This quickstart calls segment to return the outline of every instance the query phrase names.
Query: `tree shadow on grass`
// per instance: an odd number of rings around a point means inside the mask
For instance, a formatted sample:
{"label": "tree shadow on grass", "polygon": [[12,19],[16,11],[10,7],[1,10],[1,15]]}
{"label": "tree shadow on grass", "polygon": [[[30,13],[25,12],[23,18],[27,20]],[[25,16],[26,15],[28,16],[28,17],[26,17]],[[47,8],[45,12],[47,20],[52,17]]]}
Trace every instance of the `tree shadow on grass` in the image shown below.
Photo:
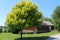
{"label": "tree shadow on grass", "polygon": [[58,40],[58,38],[50,37],[46,40]]}
{"label": "tree shadow on grass", "polygon": [[24,37],[26,38],[23,37],[22,39],[20,38],[15,39],[15,40],[45,40],[50,37],[46,36],[42,36],[44,37]]}

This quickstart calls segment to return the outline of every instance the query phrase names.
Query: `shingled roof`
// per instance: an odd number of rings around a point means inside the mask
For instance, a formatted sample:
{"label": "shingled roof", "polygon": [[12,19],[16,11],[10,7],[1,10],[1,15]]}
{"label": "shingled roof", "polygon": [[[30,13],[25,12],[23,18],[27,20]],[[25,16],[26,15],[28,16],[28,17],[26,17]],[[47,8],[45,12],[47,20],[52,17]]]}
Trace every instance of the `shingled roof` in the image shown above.
{"label": "shingled roof", "polygon": [[48,25],[53,26],[53,25],[51,22],[47,21],[43,21],[43,23],[41,24],[45,25],[50,26]]}

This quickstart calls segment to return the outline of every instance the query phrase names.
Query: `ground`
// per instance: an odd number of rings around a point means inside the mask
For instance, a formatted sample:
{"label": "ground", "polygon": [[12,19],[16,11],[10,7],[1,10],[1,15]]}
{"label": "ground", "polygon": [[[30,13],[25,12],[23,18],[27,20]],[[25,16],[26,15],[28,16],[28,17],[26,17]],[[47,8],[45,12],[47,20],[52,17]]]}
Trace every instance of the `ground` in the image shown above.
{"label": "ground", "polygon": [[47,32],[49,33],[45,33],[33,34],[23,34],[23,39],[20,39],[20,34],[16,34],[8,33],[0,33],[0,40],[44,40],[50,36],[57,34],[59,33],[57,32]]}
{"label": "ground", "polygon": [[55,34],[57,35],[49,36],[51,37],[46,40],[60,40],[60,34]]}

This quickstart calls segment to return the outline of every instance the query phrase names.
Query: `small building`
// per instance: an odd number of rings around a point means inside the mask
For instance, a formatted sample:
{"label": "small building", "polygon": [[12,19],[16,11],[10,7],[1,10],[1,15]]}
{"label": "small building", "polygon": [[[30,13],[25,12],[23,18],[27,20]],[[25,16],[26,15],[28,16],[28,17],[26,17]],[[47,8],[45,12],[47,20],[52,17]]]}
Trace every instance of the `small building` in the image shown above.
{"label": "small building", "polygon": [[43,32],[51,32],[49,31],[54,30],[54,26],[51,22],[47,21],[43,21],[42,24],[42,26],[39,26],[35,28],[36,27],[32,28],[27,28],[23,29],[23,33],[32,33]]}
{"label": "small building", "polygon": [[54,30],[54,26],[51,22],[47,21],[43,21],[42,25],[43,23],[43,26],[48,26],[49,28],[49,30]]}
{"label": "small building", "polygon": [[7,32],[8,30],[9,29],[5,26],[0,26],[0,32]]}
{"label": "small building", "polygon": [[37,28],[39,32],[48,32],[52,30],[54,30],[54,26],[51,22],[47,21],[43,21],[42,24],[42,26]]}
{"label": "small building", "polygon": [[33,27],[31,28],[25,28],[23,29],[23,33],[37,33],[37,28]]}

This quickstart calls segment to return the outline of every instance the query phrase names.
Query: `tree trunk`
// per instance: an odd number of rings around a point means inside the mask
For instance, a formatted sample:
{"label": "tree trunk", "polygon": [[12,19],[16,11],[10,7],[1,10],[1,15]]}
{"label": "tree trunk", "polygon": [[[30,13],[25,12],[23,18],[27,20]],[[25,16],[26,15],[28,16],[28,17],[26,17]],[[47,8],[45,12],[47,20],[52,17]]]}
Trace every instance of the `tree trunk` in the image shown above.
{"label": "tree trunk", "polygon": [[59,32],[59,29],[56,30]]}
{"label": "tree trunk", "polygon": [[22,38],[22,26],[21,28],[21,40]]}
{"label": "tree trunk", "polygon": [[59,26],[57,27],[58,29],[58,33],[59,31]]}

